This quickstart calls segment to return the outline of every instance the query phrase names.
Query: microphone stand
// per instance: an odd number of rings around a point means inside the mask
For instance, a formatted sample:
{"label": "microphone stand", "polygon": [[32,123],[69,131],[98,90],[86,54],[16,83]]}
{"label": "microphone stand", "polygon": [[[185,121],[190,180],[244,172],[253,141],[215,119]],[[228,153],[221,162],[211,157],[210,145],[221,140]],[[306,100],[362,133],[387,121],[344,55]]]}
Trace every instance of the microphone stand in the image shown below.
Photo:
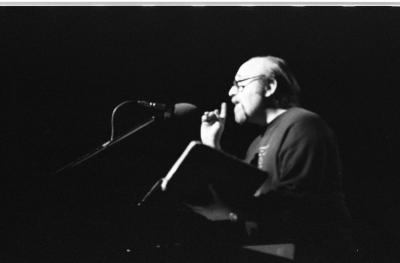
{"label": "microphone stand", "polygon": [[[121,142],[121,141],[130,136],[136,133],[155,122],[160,117],[152,115],[152,117],[138,125],[134,128],[126,133],[113,139],[111,139],[103,144],[92,151],[88,153],[81,156],[75,160],[63,166],[55,172],[56,175],[67,169],[73,168],[84,162],[88,160],[117,143]],[[165,241],[160,244],[160,242],[152,242],[152,244],[148,245],[147,249],[155,249],[157,250],[162,249],[166,249],[172,247],[179,247],[180,245],[179,243],[169,244],[170,243],[164,244]],[[136,207],[141,207],[143,204],[149,197],[158,187],[161,183],[163,179],[159,179],[151,188],[146,194],[136,205]],[[132,252],[131,248],[126,248],[124,252],[128,253]],[[171,116],[169,115],[164,115],[169,113],[164,113],[163,120]],[[141,248],[146,250],[146,246]],[[137,251],[137,248],[133,249]]]}
{"label": "microphone stand", "polygon": [[69,168],[72,168],[86,161],[91,158],[110,147],[117,143],[134,134],[146,127],[155,122],[156,118],[157,117],[153,116],[151,118],[146,121],[145,121],[126,133],[114,139],[108,141],[104,143],[99,147],[92,151],[65,165],[56,171],[55,174],[57,174]]}

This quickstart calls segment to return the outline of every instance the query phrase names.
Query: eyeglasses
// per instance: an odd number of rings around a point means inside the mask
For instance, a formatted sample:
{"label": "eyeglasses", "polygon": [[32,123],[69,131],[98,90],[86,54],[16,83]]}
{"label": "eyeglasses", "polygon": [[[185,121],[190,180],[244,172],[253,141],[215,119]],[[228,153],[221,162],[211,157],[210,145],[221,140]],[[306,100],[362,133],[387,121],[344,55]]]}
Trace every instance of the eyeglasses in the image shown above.
{"label": "eyeglasses", "polygon": [[[263,75],[257,75],[255,76],[246,78],[238,80],[234,80],[232,86],[232,88],[236,88],[236,92],[239,93],[243,91],[245,87],[249,85],[251,83],[256,80],[263,79],[267,76]],[[238,84],[244,81],[248,81],[247,83],[243,84]]]}

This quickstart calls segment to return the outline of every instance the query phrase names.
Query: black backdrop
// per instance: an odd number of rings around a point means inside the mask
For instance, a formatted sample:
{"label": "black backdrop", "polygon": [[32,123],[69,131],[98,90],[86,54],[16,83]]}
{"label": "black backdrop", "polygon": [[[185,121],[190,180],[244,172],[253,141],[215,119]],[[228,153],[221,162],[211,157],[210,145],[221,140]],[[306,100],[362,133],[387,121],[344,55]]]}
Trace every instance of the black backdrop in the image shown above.
{"label": "black backdrop", "polygon": [[[122,250],[136,238],[151,239],[161,230],[153,226],[140,235],[137,228],[143,229],[152,220],[148,218],[136,220],[142,212],[133,207],[136,202],[157,179],[165,173],[190,139],[198,139],[198,135],[186,123],[160,124],[122,143],[68,176],[53,175],[57,168],[106,141],[110,132],[109,117],[114,106],[126,99],[146,99],[164,102],[190,102],[202,109],[214,109],[222,101],[228,101],[227,90],[239,65],[251,56],[270,54],[283,57],[289,62],[303,90],[302,106],[320,114],[333,128],[337,134],[345,168],[345,188],[360,242],[380,261],[392,261],[397,255],[396,246],[400,239],[398,195],[399,181],[397,159],[399,106],[397,97],[400,48],[400,9],[390,7],[95,7],[1,7],[0,13],[2,93],[5,121],[2,126],[4,151],[2,179],[6,216],[4,226],[7,242],[5,258],[22,262],[59,260],[67,255],[75,261],[95,261]],[[229,117],[223,144],[227,150],[240,156],[253,133],[253,127],[238,128]],[[86,185],[80,193],[91,189],[92,203],[76,197],[67,206],[81,206],[81,217],[63,221],[63,202],[55,196],[61,192],[66,193],[77,185]],[[125,132],[146,117],[142,109],[129,105],[120,110],[117,119],[118,132]],[[102,249],[91,250],[90,246]]]}

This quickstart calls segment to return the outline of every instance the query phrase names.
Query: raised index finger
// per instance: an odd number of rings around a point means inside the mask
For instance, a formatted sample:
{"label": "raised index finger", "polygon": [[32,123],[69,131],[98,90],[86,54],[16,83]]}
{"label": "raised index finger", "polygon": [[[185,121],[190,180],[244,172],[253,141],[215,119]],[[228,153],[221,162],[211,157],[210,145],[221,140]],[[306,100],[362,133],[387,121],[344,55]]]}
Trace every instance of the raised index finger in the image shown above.
{"label": "raised index finger", "polygon": [[221,105],[220,114],[220,118],[225,118],[227,113],[227,106],[226,102],[222,102]]}

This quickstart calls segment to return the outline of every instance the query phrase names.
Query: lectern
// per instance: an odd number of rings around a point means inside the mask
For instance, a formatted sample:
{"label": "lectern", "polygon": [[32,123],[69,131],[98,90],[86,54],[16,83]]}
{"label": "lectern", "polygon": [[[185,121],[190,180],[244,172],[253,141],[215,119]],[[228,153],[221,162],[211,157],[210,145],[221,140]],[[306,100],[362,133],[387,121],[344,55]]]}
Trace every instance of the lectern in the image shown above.
{"label": "lectern", "polygon": [[207,193],[210,185],[214,188],[229,205],[238,206],[245,205],[245,203],[251,201],[255,192],[267,177],[266,173],[246,163],[235,157],[209,147],[197,141],[192,140],[167,174],[162,180],[161,187],[163,191],[170,191],[184,202],[197,203],[203,204],[209,201]]}
{"label": "lectern", "polygon": [[[229,154],[211,148],[197,141],[191,141],[167,174],[161,181],[161,187],[162,191],[169,193],[175,202],[179,202],[200,205],[206,205],[213,201],[210,192],[210,185],[217,192],[219,197],[230,207],[234,209],[238,209],[245,208],[255,197],[254,195],[262,184],[268,177],[267,173],[256,168]],[[250,262],[290,262],[294,257],[294,244],[252,244],[238,243],[225,246],[214,240],[209,240],[210,243],[215,241],[214,251],[210,253],[221,254],[213,259],[209,258],[206,260],[220,260],[229,262],[229,260],[238,259]],[[191,227],[195,228],[198,226],[194,225]],[[185,222],[187,225],[191,222]]]}

